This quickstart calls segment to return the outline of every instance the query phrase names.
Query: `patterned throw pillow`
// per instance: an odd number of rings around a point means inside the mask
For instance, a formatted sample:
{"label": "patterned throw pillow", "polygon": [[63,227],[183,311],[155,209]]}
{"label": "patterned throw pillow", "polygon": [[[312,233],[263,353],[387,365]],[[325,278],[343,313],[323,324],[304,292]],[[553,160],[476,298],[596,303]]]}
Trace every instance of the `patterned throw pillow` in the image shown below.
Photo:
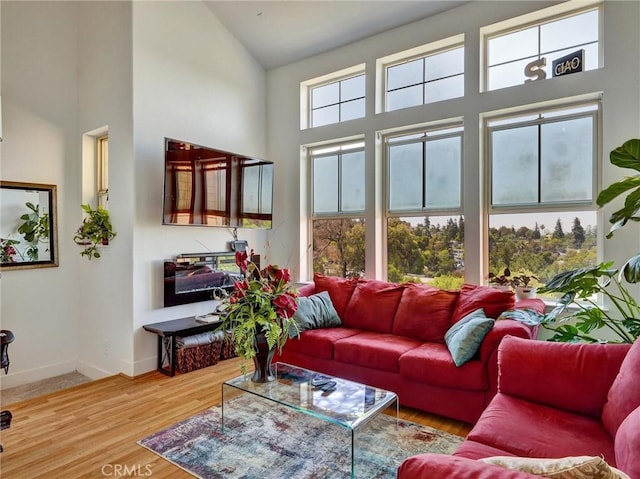
{"label": "patterned throw pillow", "polygon": [[524,458],[509,456],[496,456],[480,459],[480,461],[490,464],[501,466],[510,469],[525,472],[547,478],[560,479],[631,479],[625,473],[608,465],[601,457],[585,456],[568,457],[555,459],[539,458]]}

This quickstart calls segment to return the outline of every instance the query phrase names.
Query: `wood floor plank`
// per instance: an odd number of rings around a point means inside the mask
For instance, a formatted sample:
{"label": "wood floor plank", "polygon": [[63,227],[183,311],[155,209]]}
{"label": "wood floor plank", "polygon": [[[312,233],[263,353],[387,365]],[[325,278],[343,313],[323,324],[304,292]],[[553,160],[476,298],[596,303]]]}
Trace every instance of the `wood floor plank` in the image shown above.
{"label": "wood floor plank", "polygon": [[[194,477],[137,444],[138,440],[208,408],[221,404],[221,383],[238,375],[241,361],[237,358],[224,361],[208,368],[170,378],[156,371],[134,378],[115,376],[77,386],[45,396],[2,406],[12,411],[13,419],[10,428],[0,432],[0,442],[5,447],[0,457],[0,478],[5,479],[68,479],[118,477],[115,471],[121,471],[120,477],[141,477],[187,479]],[[402,407],[399,414],[402,418],[462,436],[468,434],[471,425]]]}

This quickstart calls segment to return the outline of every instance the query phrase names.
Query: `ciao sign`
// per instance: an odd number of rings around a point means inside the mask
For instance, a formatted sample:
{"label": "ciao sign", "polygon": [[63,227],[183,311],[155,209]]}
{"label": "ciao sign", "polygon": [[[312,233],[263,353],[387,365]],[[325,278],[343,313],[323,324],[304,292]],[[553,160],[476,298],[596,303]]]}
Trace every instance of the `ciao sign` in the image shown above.
{"label": "ciao sign", "polygon": [[582,49],[577,51],[556,60],[552,61],[552,75],[555,77],[584,71],[583,70],[584,56],[584,49]]}
{"label": "ciao sign", "polygon": [[[583,71],[584,55],[584,49],[582,49],[557,59],[552,62],[552,76],[556,77]],[[546,79],[547,75],[543,68],[547,65],[545,56],[531,62],[525,66],[524,73],[528,78],[525,82],[529,82],[533,81]]]}

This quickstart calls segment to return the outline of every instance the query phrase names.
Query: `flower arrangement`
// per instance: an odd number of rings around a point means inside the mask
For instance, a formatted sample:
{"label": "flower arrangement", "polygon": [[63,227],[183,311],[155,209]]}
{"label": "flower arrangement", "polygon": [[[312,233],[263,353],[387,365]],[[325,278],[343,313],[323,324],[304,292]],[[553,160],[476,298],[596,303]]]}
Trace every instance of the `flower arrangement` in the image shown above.
{"label": "flower arrangement", "polygon": [[[236,263],[245,277],[243,281],[235,281],[233,293],[223,301],[224,312],[220,329],[231,333],[231,339],[238,355],[246,360],[254,359],[258,350],[257,335],[264,334],[269,349],[281,350],[288,338],[290,328],[295,326],[293,316],[297,308],[297,292],[291,287],[289,270],[270,265],[261,270],[250,260],[253,252],[248,255],[246,251],[237,251],[236,256]],[[242,368],[242,373],[246,374],[246,363]]]}
{"label": "flower arrangement", "polygon": [[0,238],[0,263],[12,263],[16,261],[14,257],[15,255],[21,256],[17,249],[16,250],[15,245],[17,245],[21,242],[7,238]]}

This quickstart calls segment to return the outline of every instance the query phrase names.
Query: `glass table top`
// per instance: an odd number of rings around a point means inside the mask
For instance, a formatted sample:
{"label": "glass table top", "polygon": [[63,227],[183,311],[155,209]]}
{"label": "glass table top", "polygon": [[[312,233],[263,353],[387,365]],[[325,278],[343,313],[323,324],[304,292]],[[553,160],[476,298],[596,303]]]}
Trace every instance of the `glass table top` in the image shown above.
{"label": "glass table top", "polygon": [[[255,383],[250,380],[250,376],[240,376],[225,382],[223,386],[229,386],[265,398],[353,430],[394,403],[398,404],[396,394],[386,390],[327,375],[284,363],[275,363],[273,367],[276,374],[275,381],[264,383]],[[327,391],[313,385],[324,381],[331,381],[335,383],[335,389]]]}

